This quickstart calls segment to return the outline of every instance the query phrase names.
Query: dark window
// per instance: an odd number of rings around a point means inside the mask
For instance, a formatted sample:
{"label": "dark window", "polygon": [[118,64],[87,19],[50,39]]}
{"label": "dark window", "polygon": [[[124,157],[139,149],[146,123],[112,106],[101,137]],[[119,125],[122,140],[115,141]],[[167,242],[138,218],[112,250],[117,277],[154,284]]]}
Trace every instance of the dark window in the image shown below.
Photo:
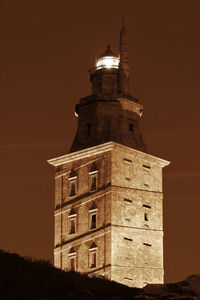
{"label": "dark window", "polygon": [[96,266],[96,250],[95,252],[91,252],[91,268],[97,267]]}
{"label": "dark window", "polygon": [[147,221],[148,221],[148,214],[146,213],[144,213],[144,220]]}
{"label": "dark window", "polygon": [[89,123],[86,124],[87,128],[87,133],[89,137],[91,134],[91,124]]}
{"label": "dark window", "polygon": [[91,184],[90,191],[95,191],[97,188],[97,175],[93,175],[92,177],[91,175]]}
{"label": "dark window", "polygon": [[90,229],[92,229],[96,228],[96,214],[92,214],[91,217],[91,224]]}
{"label": "dark window", "polygon": [[134,241],[130,238],[124,237],[124,240],[130,241]]}
{"label": "dark window", "polygon": [[151,209],[151,206],[144,204],[143,203],[143,207]]}
{"label": "dark window", "polygon": [[147,243],[143,243],[143,245],[150,247],[153,245]]}
{"label": "dark window", "polygon": [[76,194],[76,182],[74,181],[72,182],[70,182],[70,197],[77,195]]}
{"label": "dark window", "polygon": [[132,132],[133,132],[134,127],[133,124],[134,123],[129,123],[129,131]]}
{"label": "dark window", "polygon": [[132,163],[132,160],[124,158],[124,162],[131,163]]}
{"label": "dark window", "polygon": [[74,257],[70,259],[70,268],[73,272],[75,269],[75,258]]}
{"label": "dark window", "polygon": [[132,200],[131,200],[124,198],[124,201],[130,203],[132,203]]}
{"label": "dark window", "polygon": [[69,234],[74,234],[75,232],[75,219],[71,219],[70,222],[70,229]]}
{"label": "dark window", "polygon": [[150,170],[151,168],[151,167],[147,165],[143,165],[143,168],[146,169]]}

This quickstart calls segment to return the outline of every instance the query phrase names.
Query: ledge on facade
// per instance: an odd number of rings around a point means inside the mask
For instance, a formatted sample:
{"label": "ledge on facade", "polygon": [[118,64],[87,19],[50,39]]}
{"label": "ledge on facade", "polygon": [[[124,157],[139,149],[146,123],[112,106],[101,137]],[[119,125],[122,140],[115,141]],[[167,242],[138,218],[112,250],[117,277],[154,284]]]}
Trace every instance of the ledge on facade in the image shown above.
{"label": "ledge on facade", "polygon": [[133,102],[140,103],[139,100],[140,99],[135,98],[130,95],[126,95],[121,93],[118,93],[114,95],[106,95],[102,93],[103,94],[98,94],[94,95],[94,94],[84,97],[80,98],[80,103],[76,105],[83,104],[84,104],[97,101],[109,101],[118,102],[117,98],[123,98],[129,100]]}
{"label": "ledge on facade", "polygon": [[126,146],[110,141],[112,142],[108,142],[95,146],[91,147],[81,150],[64,155],[59,157],[53,158],[48,160],[48,163],[56,167],[61,165],[67,163],[84,158],[110,151],[115,149],[116,150],[122,150],[126,152],[127,153],[135,153],[138,157],[141,156],[141,158],[145,158],[146,160],[150,160],[157,161],[160,163],[161,167],[165,167],[171,163],[168,161],[154,156]]}
{"label": "ledge on facade", "polygon": [[54,249],[56,249],[60,247],[61,246],[63,246],[74,241],[89,235],[104,229],[112,225],[110,224],[112,223],[108,223],[104,225],[95,229],[88,231],[87,232],[76,236],[72,238],[65,241],[63,241],[59,244],[56,245]]}
{"label": "ledge on facade", "polygon": [[69,201],[65,201],[61,204],[59,204],[56,206],[56,210],[64,207],[68,205],[76,202],[82,199],[87,197],[94,196],[94,194],[97,194],[98,197],[98,193],[101,192],[101,191],[106,189],[111,186],[111,182],[109,182],[109,183],[98,188],[98,190],[92,192],[88,192],[86,193],[73,198],[74,199],[67,200]]}

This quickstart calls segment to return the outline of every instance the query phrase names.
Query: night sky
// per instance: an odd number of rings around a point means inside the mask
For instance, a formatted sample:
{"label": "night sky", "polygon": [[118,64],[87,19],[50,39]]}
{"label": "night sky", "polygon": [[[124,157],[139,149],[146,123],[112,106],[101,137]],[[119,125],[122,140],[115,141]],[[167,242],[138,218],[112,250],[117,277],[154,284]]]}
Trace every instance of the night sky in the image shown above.
{"label": "night sky", "polygon": [[49,158],[67,154],[76,130],[77,120],[74,114],[74,107],[81,97],[91,94],[88,70],[94,66],[95,57],[102,53],[108,44],[118,54],[119,34],[121,26],[121,13],[127,13],[126,24],[128,33],[131,74],[131,94],[139,98],[144,107],[143,121],[144,137],[149,153],[172,162],[164,171],[164,230],[165,282],[182,280],[189,274],[200,273],[200,194],[199,190],[200,180],[200,166],[199,162],[200,144],[200,121],[199,117],[200,103],[200,1],[166,0],[95,1],[37,0],[0,0],[0,98],[1,104],[0,115],[0,157],[1,161],[0,184],[1,207],[0,212],[0,248],[26,256],[52,260],[53,242],[54,168],[46,163]]}

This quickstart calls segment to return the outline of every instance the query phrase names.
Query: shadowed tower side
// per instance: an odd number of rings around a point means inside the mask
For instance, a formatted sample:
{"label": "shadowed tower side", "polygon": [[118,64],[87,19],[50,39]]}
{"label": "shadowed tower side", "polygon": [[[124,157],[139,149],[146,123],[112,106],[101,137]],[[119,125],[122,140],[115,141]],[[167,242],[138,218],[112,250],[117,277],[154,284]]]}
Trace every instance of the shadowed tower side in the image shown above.
{"label": "shadowed tower side", "polygon": [[81,99],[76,106],[76,112],[78,116],[78,128],[69,154],[47,161],[56,168],[55,181],[55,233],[54,262],[55,266],[67,270],[71,269],[90,274],[99,274],[128,285],[142,288],[147,283],[163,283],[163,255],[162,168],[170,163],[166,161],[148,154],[143,140],[141,126],[141,118],[143,107],[139,100],[131,96],[129,90],[129,79],[128,46],[126,29],[123,24],[120,34],[120,40],[119,55],[115,54],[109,46],[103,54],[98,57],[94,68],[90,69],[90,79],[92,86],[92,94]]}

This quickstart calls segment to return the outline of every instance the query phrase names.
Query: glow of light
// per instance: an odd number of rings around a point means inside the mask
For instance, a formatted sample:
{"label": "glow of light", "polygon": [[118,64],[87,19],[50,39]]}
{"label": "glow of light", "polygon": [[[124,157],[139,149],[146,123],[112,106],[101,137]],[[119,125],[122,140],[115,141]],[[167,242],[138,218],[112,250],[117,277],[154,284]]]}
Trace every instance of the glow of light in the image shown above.
{"label": "glow of light", "polygon": [[113,68],[118,69],[119,62],[119,58],[114,56],[106,56],[99,58],[96,63],[96,65],[97,69],[108,68],[108,69]]}

